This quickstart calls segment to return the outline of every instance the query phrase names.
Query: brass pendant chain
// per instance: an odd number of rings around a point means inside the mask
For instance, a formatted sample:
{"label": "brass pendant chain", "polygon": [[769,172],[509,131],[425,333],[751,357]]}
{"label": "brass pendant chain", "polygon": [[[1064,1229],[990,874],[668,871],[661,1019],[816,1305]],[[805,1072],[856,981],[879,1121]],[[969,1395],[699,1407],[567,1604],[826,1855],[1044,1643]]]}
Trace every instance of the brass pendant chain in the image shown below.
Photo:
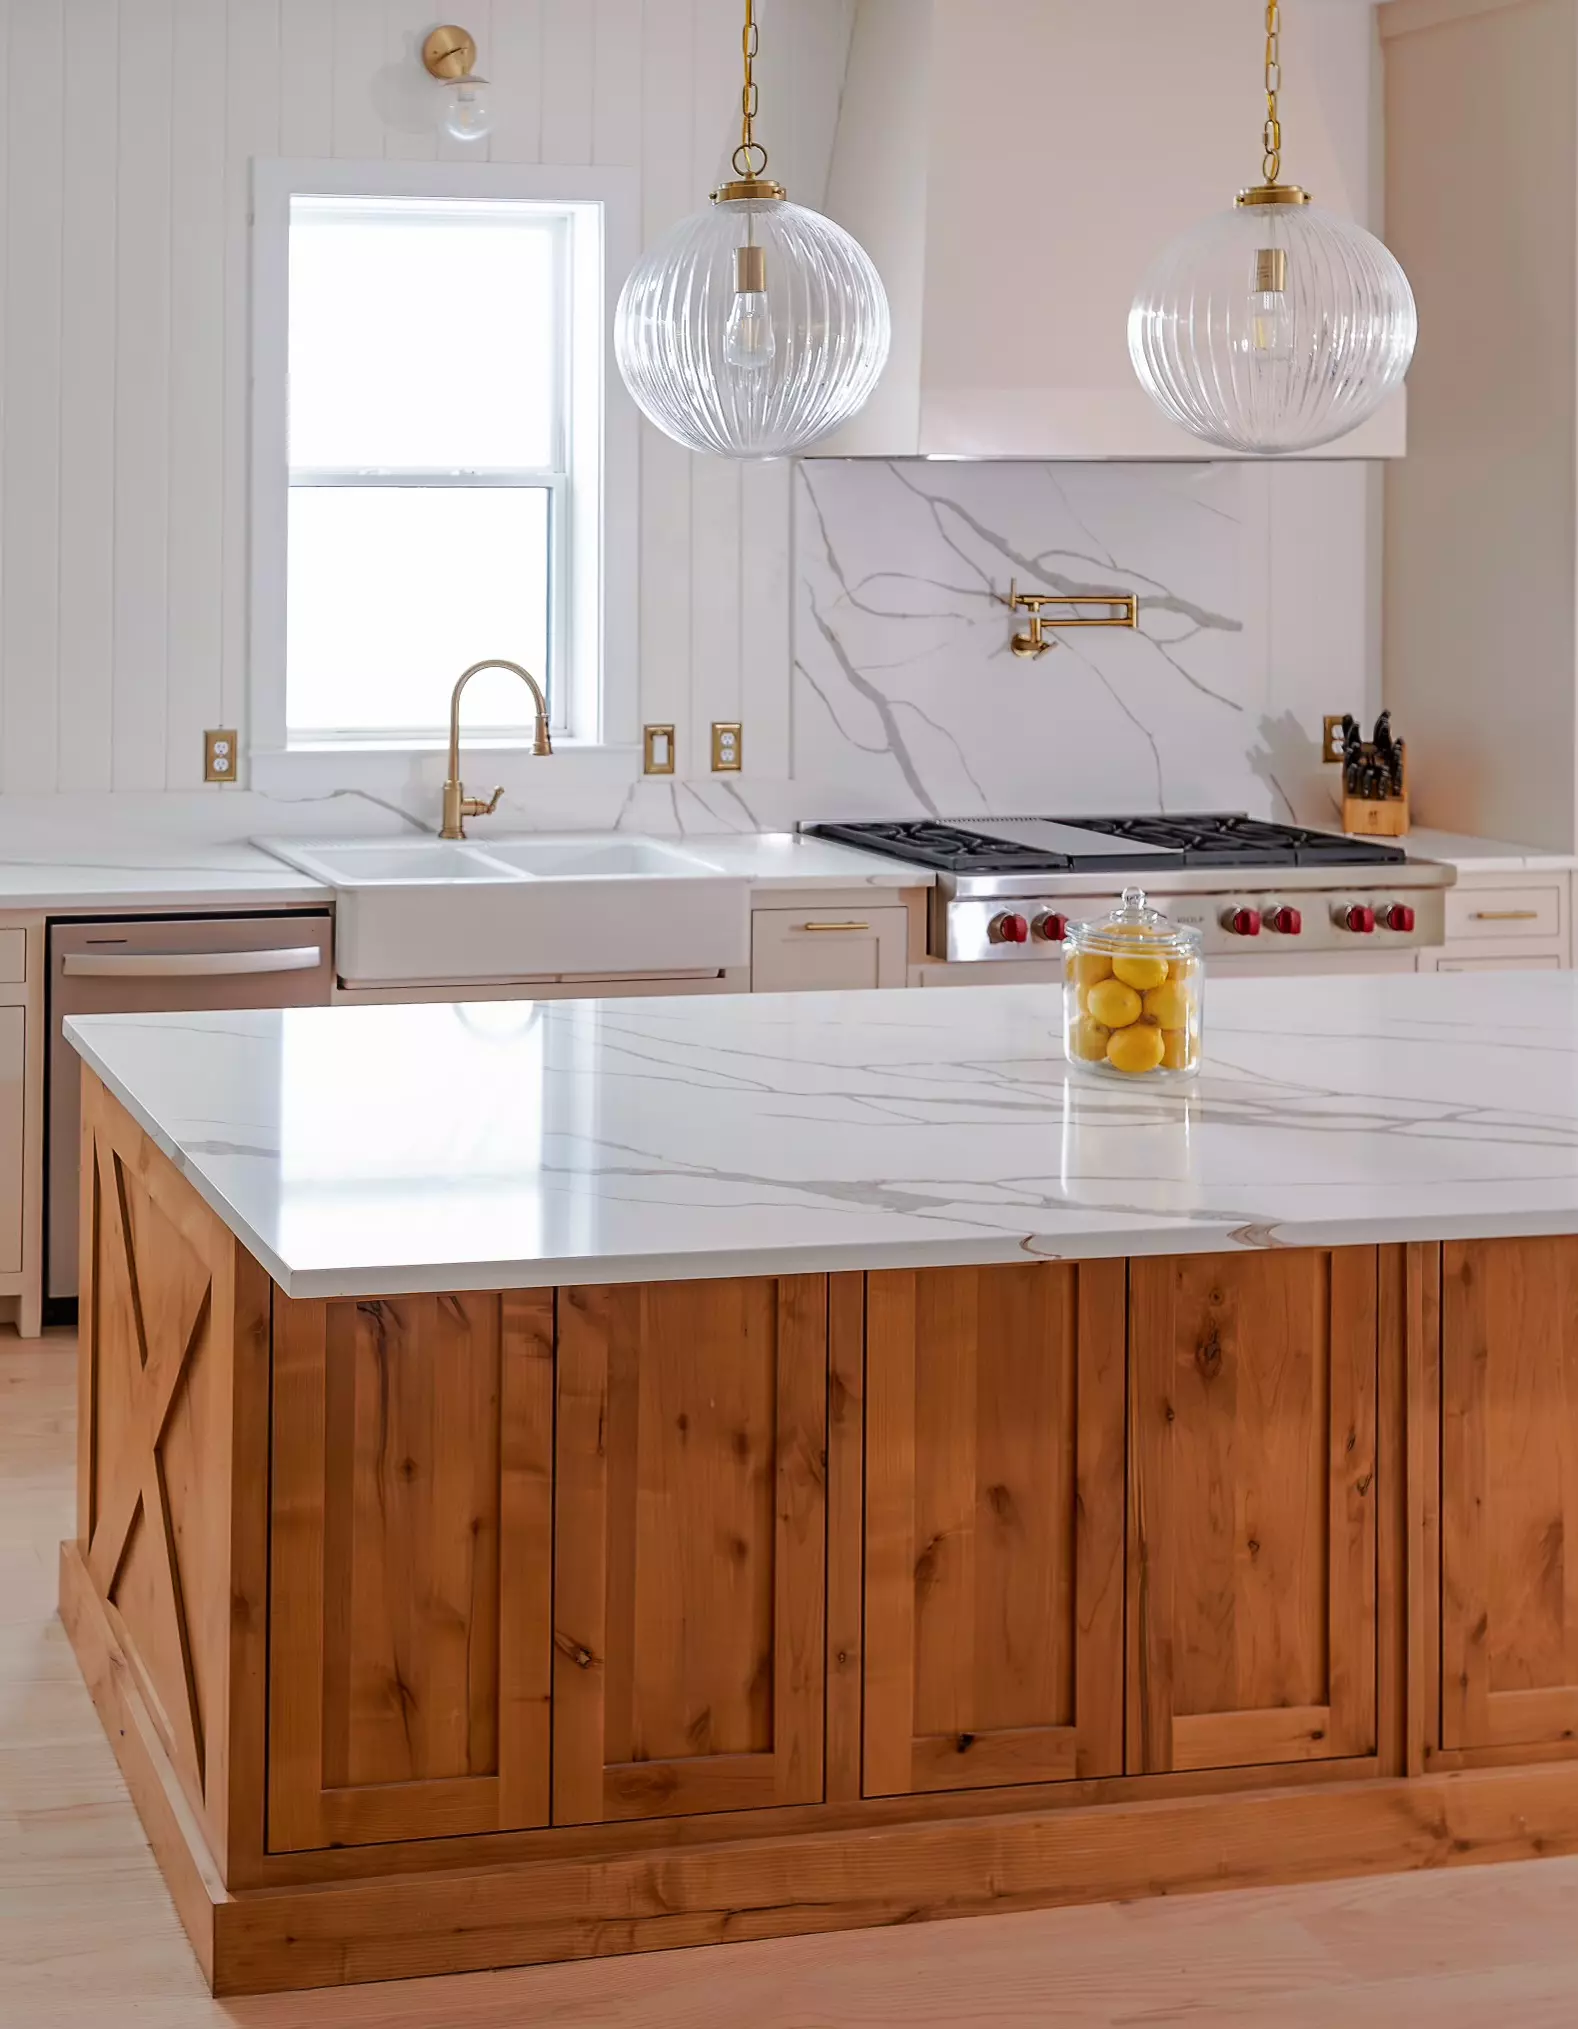
{"label": "brass pendant chain", "polygon": [[1276,186],[1280,177],[1282,136],[1279,113],[1279,97],[1281,85],[1280,24],[1279,0],[1267,0],[1266,13],[1265,83],[1267,112],[1263,135],[1264,155],[1263,170],[1266,186]]}
{"label": "brass pendant chain", "polygon": [[754,122],[759,106],[759,95],[754,76],[754,64],[759,48],[759,35],[755,17],[754,0],[746,0],[742,44],[744,59],[744,85],[742,93],[742,141],[733,158],[734,171],[743,179],[759,179],[765,177],[768,161],[768,151],[754,139]]}

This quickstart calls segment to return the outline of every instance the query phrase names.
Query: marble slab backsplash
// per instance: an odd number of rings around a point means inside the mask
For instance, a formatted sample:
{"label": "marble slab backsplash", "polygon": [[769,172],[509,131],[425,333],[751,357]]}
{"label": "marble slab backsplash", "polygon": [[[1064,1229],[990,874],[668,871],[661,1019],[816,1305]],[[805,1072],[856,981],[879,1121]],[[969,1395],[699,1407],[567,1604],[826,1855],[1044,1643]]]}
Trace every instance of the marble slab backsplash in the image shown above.
{"label": "marble slab backsplash", "polygon": [[[806,801],[867,815],[1229,810],[1329,823],[1332,796],[1319,771],[1318,731],[1334,685],[1306,696],[1292,677],[1280,684],[1273,656],[1266,474],[1242,465],[806,461],[796,475],[792,774]],[[1016,659],[1009,638],[1026,624],[998,601],[1014,581],[1030,592],[1132,592],[1139,596],[1139,628],[1067,630],[1039,661]]]}

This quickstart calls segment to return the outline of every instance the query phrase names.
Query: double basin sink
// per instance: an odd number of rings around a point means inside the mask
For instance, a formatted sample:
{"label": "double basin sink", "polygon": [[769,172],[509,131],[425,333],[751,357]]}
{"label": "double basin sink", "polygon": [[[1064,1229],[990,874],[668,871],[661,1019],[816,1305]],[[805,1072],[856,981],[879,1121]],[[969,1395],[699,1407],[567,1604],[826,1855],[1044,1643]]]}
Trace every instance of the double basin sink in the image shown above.
{"label": "double basin sink", "polygon": [[747,964],[749,955],[749,883],[689,847],[607,833],[453,842],[429,838],[327,841],[259,840],[266,850],[336,892],[336,972],[349,985],[456,985],[714,971]]}

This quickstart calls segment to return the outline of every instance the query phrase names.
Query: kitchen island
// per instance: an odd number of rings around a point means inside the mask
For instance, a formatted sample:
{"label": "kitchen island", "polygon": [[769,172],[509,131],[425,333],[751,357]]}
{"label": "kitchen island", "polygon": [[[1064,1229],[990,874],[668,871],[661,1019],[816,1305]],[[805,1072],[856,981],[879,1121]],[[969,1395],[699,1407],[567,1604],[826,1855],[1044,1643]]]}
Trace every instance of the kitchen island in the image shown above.
{"label": "kitchen island", "polygon": [[1193,1090],[1067,1084],[1045,989],[102,1017],[67,1024],[86,1069],[79,1529],[62,1554],[62,1616],[192,1941],[217,1992],[263,1991],[1113,1897],[1578,1850],[1578,1391],[1578,979],[1512,974],[1225,982],[1209,995],[1206,1071]]}

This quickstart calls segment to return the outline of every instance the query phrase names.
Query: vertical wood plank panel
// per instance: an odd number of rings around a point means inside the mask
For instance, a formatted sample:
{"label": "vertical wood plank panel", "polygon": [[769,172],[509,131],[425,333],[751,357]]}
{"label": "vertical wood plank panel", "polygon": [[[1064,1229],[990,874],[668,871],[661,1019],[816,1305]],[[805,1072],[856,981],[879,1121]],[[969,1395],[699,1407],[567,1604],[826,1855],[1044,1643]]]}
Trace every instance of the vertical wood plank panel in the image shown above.
{"label": "vertical wood plank panel", "polygon": [[489,140],[491,158],[497,162],[532,163],[541,160],[543,84],[543,39],[542,0],[511,0],[495,9],[487,74],[495,87],[495,128]]}
{"label": "vertical wood plank panel", "polygon": [[333,26],[333,139],[335,156],[352,159],[382,159],[386,125],[376,102],[377,78],[386,61],[382,0],[332,0]]}
{"label": "vertical wood plank panel", "polygon": [[826,1793],[829,1802],[856,1800],[860,1794],[862,1687],[864,1670],[865,1380],[865,1277],[859,1273],[830,1277],[829,1305]]}
{"label": "vertical wood plank panel", "polygon": [[[692,649],[691,594],[691,456],[645,422],[641,429],[641,716],[645,723],[671,723],[680,728],[681,751],[688,754]],[[650,246],[668,234],[700,201],[692,179],[690,142],[694,88],[691,65],[694,31],[695,0],[646,0],[643,28],[643,244]]]}
{"label": "vertical wood plank panel", "polygon": [[638,167],[641,161],[644,0],[595,0],[595,39],[593,69],[592,161],[601,166]]}
{"label": "vertical wood plank panel", "polygon": [[226,211],[224,197],[227,140],[223,96],[212,87],[225,72],[227,36],[226,12],[208,0],[176,0],[173,93],[178,114],[173,128],[169,569],[168,787],[196,787],[203,777],[202,731],[221,721],[224,338]]}
{"label": "vertical wood plank panel", "polygon": [[250,264],[251,158],[280,153],[280,93],[281,27],[280,0],[230,0],[225,88],[228,141],[226,180],[225,316],[222,658],[222,722],[235,728],[246,725],[249,614],[250,610],[249,485],[251,305]]}
{"label": "vertical wood plank panel", "polygon": [[62,270],[60,478],[61,589],[56,787],[63,791],[109,790],[112,778],[112,683],[115,647],[114,603],[117,286],[120,0],[69,0],[66,13],[62,235],[68,254]]}
{"label": "vertical wood plank panel", "polygon": [[334,110],[334,77],[332,24],[322,0],[279,0],[279,151],[287,157],[322,158],[333,154]]}
{"label": "vertical wood plank panel", "polygon": [[55,787],[57,766],[55,695],[58,678],[60,583],[59,523],[60,481],[62,230],[62,97],[72,89],[64,70],[64,26],[61,0],[41,0],[19,18],[12,12],[6,86],[5,184],[9,200],[5,250],[5,304],[3,438],[0,442],[3,507],[0,517],[5,596],[0,603],[0,656],[4,693],[0,755],[0,792],[42,791]]}
{"label": "vertical wood plank panel", "polygon": [[592,160],[596,39],[595,7],[586,0],[542,0],[543,55],[542,160],[555,164],[586,164]]}
{"label": "vertical wood plank panel", "polygon": [[113,782],[115,789],[146,790],[165,787],[167,759],[170,450],[173,0],[142,0],[134,32],[122,38],[119,110],[119,226],[117,252],[118,346],[115,445],[115,744]]}
{"label": "vertical wood plank panel", "polygon": [[[377,103],[384,116],[384,153],[390,160],[432,160],[439,154],[439,133],[435,118],[441,90],[422,65],[421,47],[436,18],[429,0],[384,0],[385,31],[384,66],[376,82]],[[479,72],[491,79],[491,36],[485,37],[475,6],[465,9],[465,24],[479,41]]]}

